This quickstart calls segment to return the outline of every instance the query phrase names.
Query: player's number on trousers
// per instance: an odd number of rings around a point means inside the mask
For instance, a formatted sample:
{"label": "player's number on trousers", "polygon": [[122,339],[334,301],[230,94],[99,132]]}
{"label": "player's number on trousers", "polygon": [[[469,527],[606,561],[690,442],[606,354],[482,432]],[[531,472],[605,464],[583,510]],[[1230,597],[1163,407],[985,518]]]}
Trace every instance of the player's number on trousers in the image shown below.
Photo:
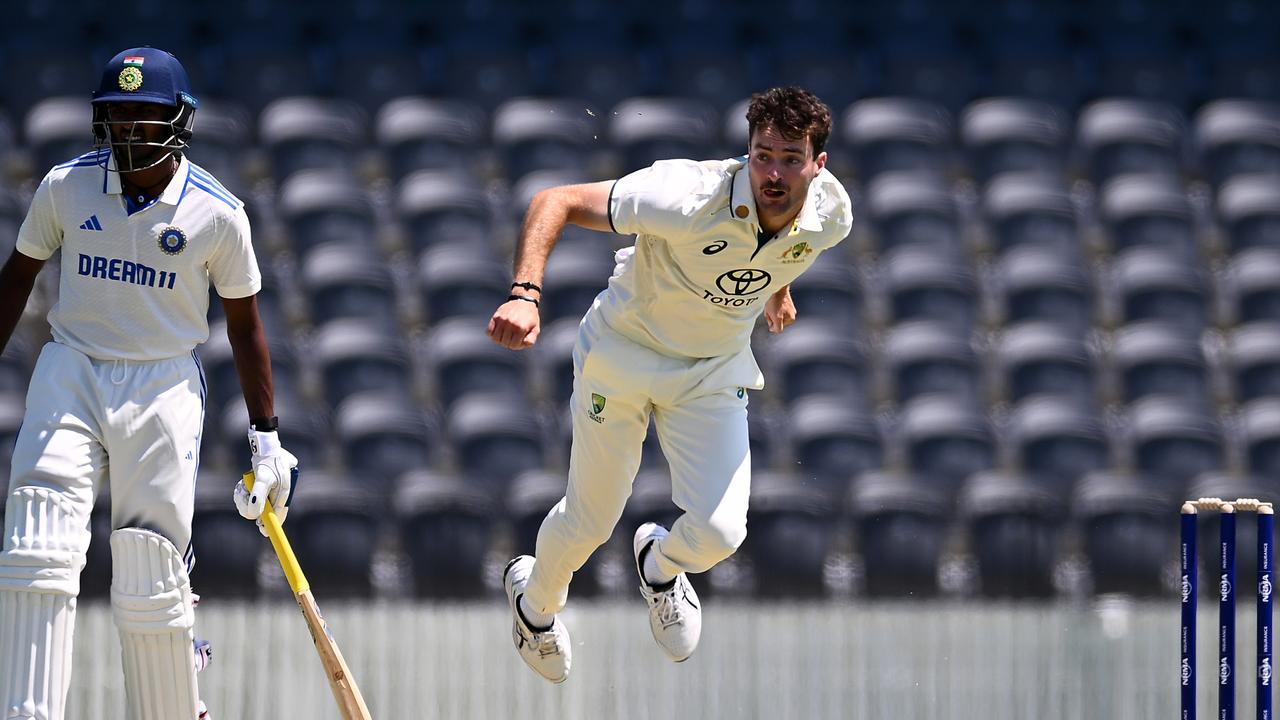
{"label": "player's number on trousers", "polygon": [[702,249],[702,253],[705,255],[713,255],[725,249],[728,243],[727,240],[718,240],[707,246]]}

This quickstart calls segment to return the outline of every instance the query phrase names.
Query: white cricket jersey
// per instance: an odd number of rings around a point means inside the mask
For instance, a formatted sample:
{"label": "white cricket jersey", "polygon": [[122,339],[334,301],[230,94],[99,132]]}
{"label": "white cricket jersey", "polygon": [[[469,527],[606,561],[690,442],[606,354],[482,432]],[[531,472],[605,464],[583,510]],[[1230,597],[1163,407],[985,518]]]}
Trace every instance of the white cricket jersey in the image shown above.
{"label": "white cricket jersey", "polygon": [[814,179],[794,223],[762,244],[746,157],[715,161],[665,160],[616,180],[609,196],[609,219],[614,232],[637,235],[634,252],[623,260],[593,309],[617,332],[656,351],[677,357],[706,358],[734,353],[747,347],[755,323],[770,295],[790,283],[812,264],[819,253],[841,242],[853,228],[850,198],[838,180],[824,168]]}
{"label": "white cricket jersey", "polygon": [[172,180],[156,201],[140,209],[128,210],[118,174],[100,167],[104,158],[110,163],[109,149],[86,154],[51,169],[38,187],[18,235],[16,249],[29,257],[46,260],[62,249],[58,299],[48,316],[54,340],[97,359],[155,360],[183,355],[208,338],[207,314],[210,282],[224,299],[255,295],[262,285],[243,204],[200,167],[183,158]]}

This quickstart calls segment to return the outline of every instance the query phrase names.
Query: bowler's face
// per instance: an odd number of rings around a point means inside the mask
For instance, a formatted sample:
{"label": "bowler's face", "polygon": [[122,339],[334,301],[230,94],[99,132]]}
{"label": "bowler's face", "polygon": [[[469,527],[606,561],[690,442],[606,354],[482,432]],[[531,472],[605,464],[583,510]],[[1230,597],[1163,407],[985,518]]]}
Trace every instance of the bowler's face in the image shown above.
{"label": "bowler's face", "polygon": [[749,142],[749,174],[757,209],[762,225],[771,226],[790,221],[799,213],[808,190],[809,185],[825,165],[827,154],[823,152],[814,157],[809,137],[787,138],[770,126],[757,127]]}

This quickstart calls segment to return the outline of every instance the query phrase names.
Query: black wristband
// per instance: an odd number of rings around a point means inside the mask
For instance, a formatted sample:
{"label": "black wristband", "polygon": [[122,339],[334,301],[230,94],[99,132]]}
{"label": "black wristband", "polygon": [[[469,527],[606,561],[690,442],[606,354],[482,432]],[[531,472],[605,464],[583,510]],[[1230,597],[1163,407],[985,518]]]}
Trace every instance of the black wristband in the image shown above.
{"label": "black wristband", "polygon": [[519,288],[531,291],[542,292],[542,288],[538,285],[534,283],[525,281],[527,282],[513,282],[511,286],[513,288]]}
{"label": "black wristband", "polygon": [[263,417],[257,418],[250,419],[250,425],[256,432],[273,432],[278,430],[278,417],[274,416],[268,418]]}
{"label": "black wristband", "polygon": [[507,301],[516,300],[520,300],[533,303],[536,307],[540,307],[540,303],[538,299],[526,296],[512,294],[507,297]]}

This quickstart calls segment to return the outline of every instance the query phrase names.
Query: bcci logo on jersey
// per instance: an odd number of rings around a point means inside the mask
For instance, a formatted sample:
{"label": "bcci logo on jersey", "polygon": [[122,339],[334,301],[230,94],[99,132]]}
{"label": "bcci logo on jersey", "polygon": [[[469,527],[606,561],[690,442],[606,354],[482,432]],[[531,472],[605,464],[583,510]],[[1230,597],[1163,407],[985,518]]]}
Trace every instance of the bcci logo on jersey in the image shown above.
{"label": "bcci logo on jersey", "polygon": [[591,410],[587,413],[589,418],[597,423],[603,423],[605,419],[601,416],[606,405],[606,397],[592,392],[591,397]]}
{"label": "bcci logo on jersey", "polygon": [[182,252],[188,242],[185,234],[180,228],[173,226],[166,226],[159,231],[158,244],[161,251],[168,255],[176,255]]}
{"label": "bcci logo on jersey", "polygon": [[808,243],[803,241],[786,249],[778,258],[783,264],[790,264],[804,262],[805,258],[813,252]]}

